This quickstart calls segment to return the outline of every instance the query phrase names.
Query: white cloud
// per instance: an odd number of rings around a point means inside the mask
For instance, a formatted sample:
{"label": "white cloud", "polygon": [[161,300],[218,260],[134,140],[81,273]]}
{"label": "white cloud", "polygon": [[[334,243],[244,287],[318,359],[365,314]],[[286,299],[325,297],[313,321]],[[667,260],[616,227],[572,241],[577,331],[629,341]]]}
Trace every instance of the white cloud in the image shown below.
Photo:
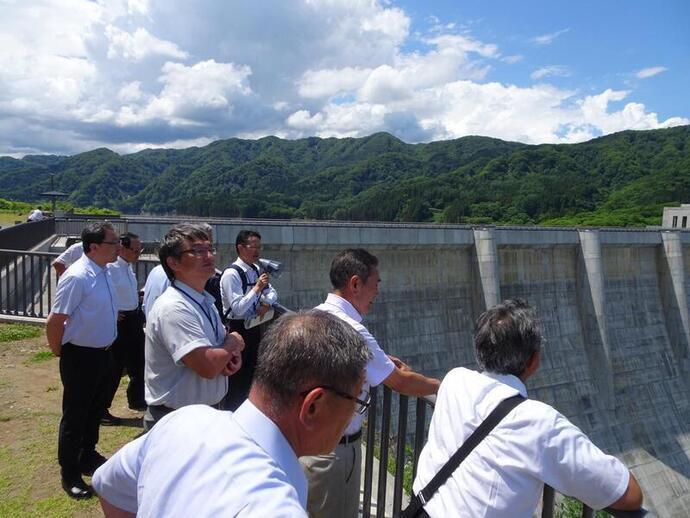
{"label": "white cloud", "polygon": [[138,28],[133,33],[129,33],[109,24],[105,30],[105,34],[110,43],[108,51],[108,57],[112,59],[119,57],[139,61],[151,55],[157,55],[166,56],[178,59],[187,59],[188,53],[180,50],[175,43],[159,39],[152,35],[144,28]]}
{"label": "white cloud", "polygon": [[502,61],[509,64],[513,64],[522,61],[525,57],[521,55],[508,55],[510,56],[505,56],[501,58],[501,62]]}
{"label": "white cloud", "polygon": [[567,67],[559,65],[547,65],[549,66],[542,67],[534,71],[530,75],[531,79],[535,80],[539,80],[549,76],[566,77],[571,75],[569,70]]}
{"label": "white cloud", "polygon": [[570,28],[566,28],[558,31],[537,36],[531,39],[532,42],[539,45],[550,45],[555,39],[564,34],[570,31]]}
{"label": "white cloud", "polygon": [[141,83],[140,81],[133,81],[126,84],[119,90],[118,95],[118,99],[124,103],[127,103],[137,101],[142,98]]}
{"label": "white cloud", "polygon": [[667,71],[667,68],[662,66],[657,66],[653,67],[645,68],[640,70],[635,74],[637,78],[642,79],[649,78],[657,75],[666,71]]}
{"label": "white cloud", "polygon": [[217,63],[213,60],[207,60],[188,67],[182,64],[170,62],[165,63],[159,81],[165,85],[160,94],[152,97],[149,103],[139,111],[127,106],[119,113],[117,122],[121,125],[139,124],[158,119],[162,119],[173,125],[204,125],[205,119],[219,117],[223,119],[232,115],[234,99],[249,95],[251,91],[247,79],[251,74],[251,69],[246,66],[240,66],[230,63]]}
{"label": "white cloud", "polygon": [[[526,87],[496,81],[495,69],[516,63],[524,57],[473,36],[471,23],[432,19],[430,30],[412,33],[410,15],[387,0],[262,0],[261,10],[247,2],[187,2],[180,0],[34,0],[3,3],[3,23],[0,29],[0,154],[31,152],[73,153],[105,145],[120,152],[150,147],[195,145],[230,136],[254,138],[272,134],[291,138],[305,136],[362,136],[385,129],[412,143],[477,134],[533,143],[581,141],[592,136],[628,128],[646,129],[689,123],[684,117],[662,118],[635,99],[635,93],[603,88],[591,96],[541,83]],[[567,67],[552,65],[531,72],[534,80],[569,74]],[[532,39],[544,46],[570,30],[566,29]],[[662,66],[637,71],[639,79],[666,71]]]}

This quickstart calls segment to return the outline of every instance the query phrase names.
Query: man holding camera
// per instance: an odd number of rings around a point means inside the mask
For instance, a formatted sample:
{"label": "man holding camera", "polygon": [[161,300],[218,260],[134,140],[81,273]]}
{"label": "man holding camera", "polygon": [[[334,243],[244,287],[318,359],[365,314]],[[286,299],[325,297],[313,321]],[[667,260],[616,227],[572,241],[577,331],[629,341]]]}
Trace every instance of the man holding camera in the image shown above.
{"label": "man holding camera", "polygon": [[224,314],[228,328],[239,333],[244,338],[245,346],[242,356],[242,367],[233,379],[225,403],[226,409],[235,410],[247,398],[256,364],[259,343],[261,336],[261,328],[256,324],[265,322],[272,318],[272,306],[278,299],[277,291],[269,284],[269,273],[263,271],[259,262],[261,251],[261,234],[252,230],[241,230],[236,237],[237,260],[224,271],[220,280],[220,288]]}

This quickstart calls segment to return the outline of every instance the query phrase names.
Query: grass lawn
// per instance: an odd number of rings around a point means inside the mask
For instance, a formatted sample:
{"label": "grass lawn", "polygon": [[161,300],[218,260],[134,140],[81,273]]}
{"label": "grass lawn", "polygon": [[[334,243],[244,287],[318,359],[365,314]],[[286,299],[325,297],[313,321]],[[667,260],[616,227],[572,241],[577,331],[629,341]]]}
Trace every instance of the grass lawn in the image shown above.
{"label": "grass lawn", "polygon": [[[85,501],[74,501],[65,495],[60,484],[59,467],[57,463],[57,433],[61,412],[62,385],[59,378],[58,359],[47,352],[43,330],[14,324],[0,324],[0,517],[80,517],[103,516],[96,498]],[[124,378],[110,412],[126,419],[123,427],[101,427],[99,451],[107,457],[140,433],[141,413],[127,409]]]}

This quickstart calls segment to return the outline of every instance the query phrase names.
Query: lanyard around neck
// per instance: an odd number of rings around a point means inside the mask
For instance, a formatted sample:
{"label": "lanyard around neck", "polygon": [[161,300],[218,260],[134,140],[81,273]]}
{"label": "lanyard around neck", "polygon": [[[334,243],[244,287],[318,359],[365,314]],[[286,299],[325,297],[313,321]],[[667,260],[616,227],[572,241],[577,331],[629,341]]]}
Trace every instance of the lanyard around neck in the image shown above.
{"label": "lanyard around neck", "polygon": [[218,343],[220,336],[219,338],[215,317],[216,316],[212,317],[212,312],[207,311],[207,309],[193,297],[185,291],[176,285],[173,280],[172,285],[173,288],[177,290],[188,299],[197,305],[209,322],[213,330],[216,341]]}

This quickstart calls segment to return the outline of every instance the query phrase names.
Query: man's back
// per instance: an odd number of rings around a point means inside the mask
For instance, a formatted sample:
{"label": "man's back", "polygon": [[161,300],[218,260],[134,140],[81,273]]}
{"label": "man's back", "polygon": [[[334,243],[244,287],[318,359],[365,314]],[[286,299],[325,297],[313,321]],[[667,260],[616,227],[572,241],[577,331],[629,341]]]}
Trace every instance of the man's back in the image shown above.
{"label": "man's back", "polygon": [[[547,483],[560,492],[573,496],[596,508],[606,507],[622,496],[628,486],[629,472],[619,460],[602,452],[576,427],[549,405],[530,399],[513,410],[465,460],[425,507],[430,516],[503,516],[530,517],[540,501],[543,484]],[[413,491],[418,493],[431,479],[448,459],[501,401],[518,393],[527,396],[524,384],[515,376],[484,373],[458,368],[448,373],[441,385],[427,443],[420,457],[418,472]]]}
{"label": "man's back", "polygon": [[247,401],[235,414],[215,410],[203,405],[190,406],[166,416],[147,434],[127,445],[94,475],[94,486],[99,494],[121,509],[136,511],[138,516],[305,516],[306,483],[294,453],[279,429],[253,405]]}

